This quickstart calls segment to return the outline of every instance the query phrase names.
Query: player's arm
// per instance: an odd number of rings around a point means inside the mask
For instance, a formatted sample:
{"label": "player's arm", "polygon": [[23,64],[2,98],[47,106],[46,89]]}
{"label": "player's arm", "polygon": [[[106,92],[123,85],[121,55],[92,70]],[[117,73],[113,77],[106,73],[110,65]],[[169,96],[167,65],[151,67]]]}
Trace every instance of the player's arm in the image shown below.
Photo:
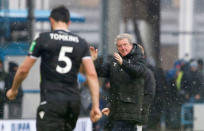
{"label": "player's arm", "polygon": [[83,63],[84,70],[86,74],[87,80],[89,87],[92,98],[92,105],[91,118],[93,122],[96,122],[99,118],[100,120],[101,115],[102,115],[99,108],[99,83],[97,75],[93,62],[91,58],[86,58],[82,60],[82,65]]}
{"label": "player's arm", "polygon": [[83,61],[83,65],[86,75],[88,83],[90,89],[91,95],[93,98],[92,97],[93,106],[99,107],[99,84],[97,74],[95,70],[94,64],[93,63],[91,59],[84,59]]}
{"label": "player's arm", "polygon": [[20,65],[17,71],[13,81],[12,88],[9,90],[8,91],[6,95],[8,98],[8,99],[12,100],[16,98],[18,91],[18,89],[22,82],[27,76],[31,68],[36,61],[37,60],[32,58],[28,56],[27,56],[22,64],[23,65]]}

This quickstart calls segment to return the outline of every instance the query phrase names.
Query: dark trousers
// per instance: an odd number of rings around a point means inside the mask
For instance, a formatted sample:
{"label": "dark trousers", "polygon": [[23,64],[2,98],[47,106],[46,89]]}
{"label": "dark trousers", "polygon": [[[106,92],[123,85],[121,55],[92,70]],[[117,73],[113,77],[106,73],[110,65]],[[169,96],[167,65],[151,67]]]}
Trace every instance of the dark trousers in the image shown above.
{"label": "dark trousers", "polygon": [[3,119],[4,113],[4,104],[0,103],[0,119]]}
{"label": "dark trousers", "polygon": [[137,131],[137,129],[136,124],[128,122],[129,121],[115,121],[114,120],[113,125],[112,131]]}
{"label": "dark trousers", "polygon": [[9,113],[9,117],[8,115],[9,119],[21,119],[22,117],[22,104],[20,103],[9,103],[8,105]]}

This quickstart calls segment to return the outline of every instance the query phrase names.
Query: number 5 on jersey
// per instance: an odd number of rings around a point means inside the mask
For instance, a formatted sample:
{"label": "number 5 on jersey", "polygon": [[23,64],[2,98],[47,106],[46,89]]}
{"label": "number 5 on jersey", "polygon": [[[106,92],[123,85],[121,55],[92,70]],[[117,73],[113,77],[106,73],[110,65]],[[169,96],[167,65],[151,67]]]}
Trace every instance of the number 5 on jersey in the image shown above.
{"label": "number 5 on jersey", "polygon": [[62,46],[60,50],[59,57],[58,56],[58,61],[62,61],[66,63],[67,64],[63,67],[59,65],[57,65],[56,70],[58,72],[62,74],[68,73],[71,69],[72,65],[72,63],[71,59],[67,56],[66,57],[66,53],[72,53],[73,49],[73,47],[63,46]]}

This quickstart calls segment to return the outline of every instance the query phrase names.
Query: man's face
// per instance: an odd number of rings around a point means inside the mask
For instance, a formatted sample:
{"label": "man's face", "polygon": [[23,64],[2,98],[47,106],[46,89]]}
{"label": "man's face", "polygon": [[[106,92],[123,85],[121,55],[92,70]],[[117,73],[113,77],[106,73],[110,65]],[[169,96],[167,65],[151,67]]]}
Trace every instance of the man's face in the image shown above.
{"label": "man's face", "polygon": [[125,39],[119,40],[117,42],[117,46],[116,44],[117,48],[117,49],[122,56],[127,56],[125,55],[129,54],[133,47],[134,46],[130,43],[129,42],[127,38],[123,38]]}

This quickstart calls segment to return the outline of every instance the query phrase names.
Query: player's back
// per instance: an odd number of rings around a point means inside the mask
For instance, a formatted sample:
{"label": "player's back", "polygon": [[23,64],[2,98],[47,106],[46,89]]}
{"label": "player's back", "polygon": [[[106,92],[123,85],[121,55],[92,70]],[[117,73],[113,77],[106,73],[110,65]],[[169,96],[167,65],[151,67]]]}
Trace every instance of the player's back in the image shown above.
{"label": "player's back", "polygon": [[54,91],[65,92],[76,92],[77,80],[77,75],[81,62],[82,58],[90,57],[90,55],[87,43],[81,38],[73,33],[61,30],[54,30],[56,31],[45,33],[41,33],[39,37],[36,39],[35,44],[35,49],[33,49],[32,54],[37,57],[41,55],[41,91],[45,91],[44,90],[52,92]]}

